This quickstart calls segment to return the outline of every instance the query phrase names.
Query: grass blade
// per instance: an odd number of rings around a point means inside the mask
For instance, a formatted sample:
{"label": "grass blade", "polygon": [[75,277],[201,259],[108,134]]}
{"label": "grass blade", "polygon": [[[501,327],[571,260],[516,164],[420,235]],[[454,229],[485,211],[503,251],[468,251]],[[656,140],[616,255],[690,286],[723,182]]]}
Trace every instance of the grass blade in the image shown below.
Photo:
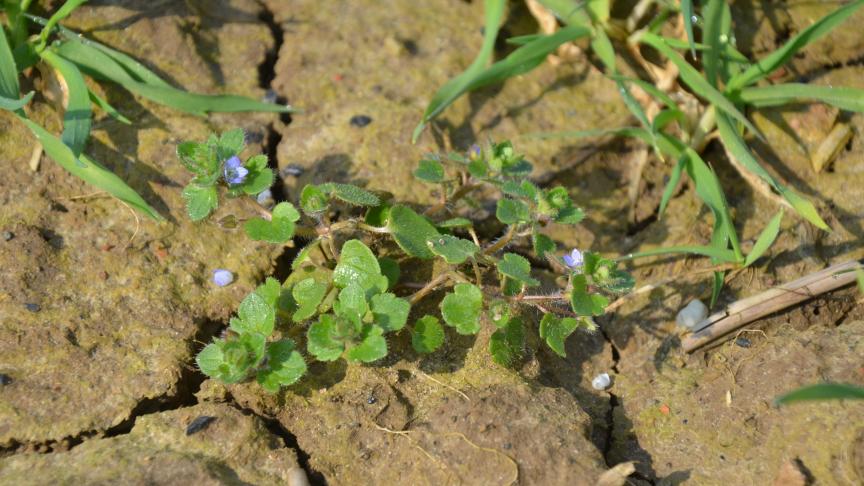
{"label": "grass blade", "polygon": [[472,80],[483,71],[486,65],[491,58],[503,14],[505,2],[504,0],[484,0],[484,38],[480,51],[470,66],[462,73],[444,84],[433,96],[412,136],[412,143],[415,143],[421,132],[427,124],[463,94],[469,90]]}
{"label": "grass blade", "polygon": [[827,231],[831,230],[819,215],[812,203],[779,183],[775,178],[763,168],[752,154],[743,139],[727,116],[718,112],[716,116],[717,125],[722,143],[731,155],[746,169],[755,174],[766,182],[783,197],[787,200],[796,212],[816,226]]}
{"label": "grass blade", "polygon": [[864,90],[860,89],[844,87],[818,86],[796,83],[790,83],[760,87],[746,87],[735,95],[735,100],[757,107],[762,107],[783,105],[795,102],[821,102],[835,106],[843,110],[858,112],[864,112]]}
{"label": "grass blade", "polygon": [[27,105],[34,95],[34,91],[31,91],[22,98],[18,99],[11,99],[1,96],[0,97],[0,109],[11,111],[15,111],[20,109]]}
{"label": "grass blade", "polygon": [[5,30],[0,26],[0,96],[12,100],[18,99],[20,90],[18,78],[18,74],[13,55],[5,34]]}
{"label": "grass blade", "polygon": [[864,388],[852,385],[837,383],[823,383],[803,387],[778,397],[774,401],[775,405],[779,406],[801,401],[819,401],[833,399],[855,399],[859,400],[864,399]]}
{"label": "grass blade", "polygon": [[668,182],[664,190],[660,203],[658,213],[658,218],[662,217],[669,202],[680,180],[683,171],[687,162],[686,158],[682,157],[678,161],[673,169]]}
{"label": "grass blade", "polygon": [[671,246],[641,252],[633,253],[618,258],[617,260],[627,260],[652,256],[675,254],[693,254],[710,257],[719,261],[734,263],[738,261],[733,251],[726,249],[721,249],[710,246]]}
{"label": "grass blade", "polygon": [[270,112],[292,112],[292,107],[267,103],[241,96],[231,95],[209,95],[189,93],[175,88],[143,83],[134,78],[110,56],[101,50],[89,44],[74,39],[65,41],[57,50],[58,54],[77,65],[83,72],[96,78],[112,81],[134,93],[158,103],[182,111],[199,115],[208,112],[243,112],[247,111]]}
{"label": "grass blade", "polygon": [[129,125],[131,125],[131,120],[124,116],[105,100],[92,91],[88,90],[90,100],[101,109],[107,113],[108,115],[122,123]]}
{"label": "grass blade", "polygon": [[91,103],[88,94],[88,89],[81,73],[75,65],[48,49],[40,54],[43,60],[56,70],[63,78],[67,86],[68,104],[64,110],[62,141],[68,146],[76,157],[82,153],[90,133],[91,125]]}
{"label": "grass blade", "polygon": [[[732,44],[726,43],[724,48],[720,55],[720,58],[726,61],[743,64],[749,64],[750,60],[731,45]],[[684,50],[690,47],[688,42],[673,38],[662,36],[664,42],[670,47],[675,49]],[[694,47],[696,51],[706,51],[710,50],[710,46],[700,43],[695,43]]]}
{"label": "grass blade", "polygon": [[70,148],[65,145],[62,141],[37,124],[19,114],[19,119],[28,126],[42,145],[47,155],[73,175],[96,187],[109,193],[155,220],[164,219],[150,206],[137,193],[115,174],[82,154],[80,162]]}
{"label": "grass blade", "polygon": [[708,81],[712,86],[717,87],[717,75],[720,69],[721,34],[723,36],[722,22],[723,8],[725,4],[725,0],[708,0],[706,5],[703,6],[704,29],[703,30],[703,40],[708,46],[708,50],[703,59],[705,75]]}
{"label": "grass blade", "polygon": [[761,232],[753,248],[746,258],[744,264],[745,267],[749,266],[761,257],[774,242],[779,233],[780,227],[784,213],[782,208],[772,219]]}
{"label": "grass blade", "polygon": [[646,32],[642,37],[642,41],[658,50],[678,67],[681,80],[696,93],[704,97],[719,109],[725,112],[742,123],[752,132],[761,138],[764,138],[756,127],[735,107],[733,103],[713,86],[692,66],[682,57],[665,43],[661,37]]}
{"label": "grass blade", "polygon": [[693,19],[694,17],[692,0],[681,0],[681,10],[690,50],[694,60],[696,56],[695,40],[693,28]]}
{"label": "grass blade", "polygon": [[732,92],[752,84],[765,77],[786,63],[802,48],[826,34],[845,20],[858,9],[864,5],[864,0],[856,0],[836,10],[817,21],[790,39],[787,43],[730,80],[727,86],[726,92]]}
{"label": "grass blade", "polygon": [[614,74],[608,76],[615,81],[624,81],[633,84],[637,86],[661,102],[670,109],[678,109],[676,102],[666,93],[659,89],[653,84],[640,79]]}
{"label": "grass blade", "polygon": [[48,20],[44,26],[40,34],[40,40],[36,50],[41,52],[46,46],[48,37],[56,25],[63,19],[67,17],[77,8],[88,1],[86,0],[67,0]]}
{"label": "grass blade", "polygon": [[724,284],[726,272],[717,271],[713,272],[712,279],[712,293],[711,298],[709,304],[709,308],[713,308],[718,300],[719,296]]}

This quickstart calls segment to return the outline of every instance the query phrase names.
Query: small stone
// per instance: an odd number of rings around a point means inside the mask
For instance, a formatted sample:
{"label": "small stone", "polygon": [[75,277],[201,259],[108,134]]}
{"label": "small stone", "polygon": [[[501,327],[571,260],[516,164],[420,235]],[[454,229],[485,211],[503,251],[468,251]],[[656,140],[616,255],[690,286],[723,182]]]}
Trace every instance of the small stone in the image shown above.
{"label": "small stone", "polygon": [[35,303],[25,303],[25,308],[29,311],[33,313],[37,313],[41,310],[41,306],[39,304]]}
{"label": "small stone", "polygon": [[676,317],[676,323],[680,326],[693,330],[696,325],[708,317],[708,309],[699,299],[693,299],[688,305],[681,309]]}
{"label": "small stone", "polygon": [[743,348],[747,348],[751,347],[751,342],[748,338],[744,337],[740,337],[735,340],[735,344]]}
{"label": "small stone", "polygon": [[2,237],[4,241],[8,241],[14,238],[15,234],[10,231],[5,231],[2,233]]}
{"label": "small stone", "polygon": [[594,377],[591,383],[593,388],[596,390],[602,391],[608,389],[611,384],[611,379],[608,373],[601,373]]}
{"label": "small stone", "polygon": [[372,118],[366,115],[354,115],[350,120],[350,125],[360,128],[364,127],[368,125],[372,122]]}
{"label": "small stone", "polygon": [[367,400],[367,403],[371,405],[371,404],[375,404],[377,402],[377,398],[373,396],[369,396]]}
{"label": "small stone", "polygon": [[11,384],[13,380],[12,379],[9,375],[5,374],[0,374],[0,386],[5,386]]}
{"label": "small stone", "polygon": [[207,428],[209,424],[216,420],[216,417],[203,415],[196,418],[187,426],[186,431],[186,435],[189,436]]}

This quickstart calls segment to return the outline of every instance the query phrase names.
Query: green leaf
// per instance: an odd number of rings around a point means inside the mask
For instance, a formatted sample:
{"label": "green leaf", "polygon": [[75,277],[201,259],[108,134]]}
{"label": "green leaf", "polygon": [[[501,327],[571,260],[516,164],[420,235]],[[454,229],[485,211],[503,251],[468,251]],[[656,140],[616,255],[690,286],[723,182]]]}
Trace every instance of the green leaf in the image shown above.
{"label": "green leaf", "polygon": [[292,289],[292,295],[294,299],[298,304],[298,308],[292,316],[292,321],[299,322],[308,319],[313,316],[318,312],[318,307],[326,294],[328,289],[326,284],[317,282],[314,278],[309,278],[301,281],[294,285]]}
{"label": "green leaf", "polygon": [[6,37],[5,29],[0,29],[0,59],[0,96],[10,100],[18,99],[20,94],[20,87],[18,79],[18,72],[13,55]]}
{"label": "green leaf", "polygon": [[19,119],[28,126],[42,145],[47,155],[70,173],[99,189],[105,191],[155,220],[160,221],[164,219],[117,175],[89,158],[83,153],[77,158],[71,150],[59,139],[37,124],[19,114]]}
{"label": "green leaf", "polygon": [[504,194],[510,195],[518,198],[522,198],[530,200],[535,200],[540,191],[539,188],[528,180],[516,181],[509,180],[504,182],[501,189]]}
{"label": "green leaf", "polygon": [[718,85],[717,81],[720,70],[720,56],[722,49],[721,35],[728,35],[722,28],[724,13],[728,15],[728,6],[724,0],[707,0],[702,9],[704,21],[703,40],[708,46],[707,55],[703,57],[705,76],[710,84],[716,88]]}
{"label": "green leaf", "polygon": [[403,205],[396,205],[391,208],[388,227],[395,241],[403,251],[412,256],[423,259],[433,259],[435,255],[428,246],[426,242],[440,235],[433,225],[424,217],[418,214],[408,207]]}
{"label": "green leaf", "polygon": [[320,238],[311,242],[300,250],[300,251],[292,262],[291,267],[292,270],[296,270],[305,264],[314,265],[310,258],[311,252],[320,246],[321,242]]}
{"label": "green leaf", "polygon": [[498,220],[507,225],[527,222],[531,219],[530,211],[527,205],[520,201],[512,199],[499,199],[497,205],[496,212],[496,216]]}
{"label": "green leaf", "polygon": [[412,136],[412,143],[415,143],[426,124],[434,118],[463,94],[471,89],[472,81],[481,73],[492,56],[504,10],[505,0],[484,0],[484,36],[481,48],[473,62],[463,73],[444,84],[433,96],[423,115],[422,120],[415,129]]}
{"label": "green leaf", "polygon": [[425,159],[420,161],[418,167],[413,174],[416,178],[429,183],[441,183],[445,178],[444,166],[436,160]]}
{"label": "green leaf", "polygon": [[750,253],[746,257],[744,264],[745,267],[749,266],[759,259],[772,244],[778,235],[780,230],[780,225],[785,211],[781,208],[780,210],[765,227],[760,234]]}
{"label": "green leaf", "polygon": [[275,309],[260,295],[253,292],[246,296],[238,308],[238,318],[230,320],[230,328],[240,334],[256,333],[264,336],[268,336],[273,333],[275,322]]}
{"label": "green leaf", "polygon": [[489,343],[489,351],[494,361],[502,366],[509,367],[515,365],[522,355],[525,342],[524,329],[523,323],[517,316],[508,320],[507,324],[497,330],[491,335]]}
{"label": "green leaf", "polygon": [[727,91],[731,92],[752,84],[765,77],[788,62],[802,48],[829,32],[852,14],[864,4],[864,0],[856,0],[841,7],[817,21],[790,39],[781,47],[730,80],[727,86]]}
{"label": "green leaf", "polygon": [[351,283],[339,292],[338,299],[334,304],[334,311],[338,317],[342,317],[356,324],[360,322],[369,310],[368,304],[366,300],[366,292],[361,286],[355,283]]}
{"label": "green leaf", "polygon": [[564,343],[567,337],[575,331],[579,327],[582,321],[570,317],[564,318],[560,318],[552,314],[544,314],[540,324],[539,332],[540,336],[555,353],[562,357],[566,357],[565,347]]}
{"label": "green leaf", "polygon": [[307,365],[302,355],[296,350],[295,343],[288,338],[271,343],[267,348],[267,366],[257,372],[257,381],[266,390],[274,394],[280,387],[294,384],[307,372]]}
{"label": "green leaf", "polygon": [[733,117],[742,123],[753,133],[762,138],[761,132],[737,109],[733,103],[714,87],[692,66],[664,42],[662,38],[650,33],[645,33],[640,40],[658,50],[678,67],[681,80],[696,93],[705,98],[719,109]]}
{"label": "green leaf", "polygon": [[580,208],[574,207],[567,207],[559,211],[555,218],[555,222],[562,224],[569,224],[573,225],[578,224],[585,218],[585,214]]}
{"label": "green leaf", "polygon": [[192,221],[199,221],[207,217],[218,205],[218,197],[216,188],[211,186],[207,187],[199,186],[193,183],[186,186],[183,191],[182,196],[186,202],[187,213]]}
{"label": "green leaf", "polygon": [[329,202],[329,198],[325,192],[318,186],[310,184],[306,184],[301,192],[300,204],[304,212],[311,215],[319,214],[327,209]]}
{"label": "green leaf", "polygon": [[243,166],[249,169],[249,173],[241,184],[230,186],[233,192],[240,192],[254,196],[271,187],[275,179],[273,171],[267,167],[259,168],[249,165],[249,161]]}
{"label": "green leaf", "polygon": [[401,275],[401,271],[398,262],[391,258],[385,257],[378,258],[381,274],[387,278],[387,289],[392,289],[398,282]]}
{"label": "green leaf", "polygon": [[505,253],[502,259],[497,262],[497,268],[500,273],[524,285],[531,286],[536,286],[540,284],[539,281],[531,277],[531,266],[529,261],[523,257],[519,255],[511,253]]}
{"label": "green leaf", "polygon": [[556,249],[556,244],[551,238],[535,230],[532,234],[532,244],[535,255],[539,258],[545,258],[547,253],[554,253]]}
{"label": "green leaf", "polygon": [[479,251],[479,247],[470,241],[449,235],[442,234],[427,241],[428,246],[433,253],[443,258],[448,264],[460,264],[472,257]]}
{"label": "green leaf", "polygon": [[437,228],[446,229],[464,227],[469,227],[473,226],[473,222],[467,218],[459,217],[449,219],[436,224]]}
{"label": "green leaf", "polygon": [[775,405],[787,405],[791,403],[802,401],[817,401],[843,399],[860,400],[864,399],[864,388],[858,386],[839,383],[822,383],[803,387],[778,397],[774,401]]}
{"label": "green leaf", "polygon": [[257,287],[254,292],[261,297],[271,307],[275,309],[278,301],[282,293],[282,289],[281,285],[277,279],[272,277],[267,277],[264,283]]}
{"label": "green leaf", "polygon": [[342,247],[339,262],[334,269],[333,282],[338,288],[344,288],[353,283],[358,284],[362,289],[367,290],[376,286],[380,283],[381,272],[378,260],[369,248],[357,239],[347,241]]}
{"label": "green leaf", "polygon": [[419,353],[431,353],[438,349],[443,344],[445,336],[443,328],[439,321],[436,317],[429,315],[425,315],[414,324],[412,332],[412,347]]}
{"label": "green leaf", "polygon": [[347,184],[332,183],[324,185],[332,190],[332,195],[338,199],[356,206],[377,206],[381,204],[380,198],[374,194],[364,189],[353,185]]}
{"label": "green leaf", "polygon": [[399,331],[405,326],[410,310],[410,304],[407,300],[399,298],[391,293],[383,293],[385,294],[374,295],[371,299],[371,310],[373,314],[374,324],[382,328],[385,333]]}
{"label": "green leaf", "polygon": [[0,109],[11,111],[15,111],[20,109],[27,105],[30,102],[34,95],[33,90],[23,97],[24,98],[17,99],[17,97],[11,99],[0,96]]}
{"label": "green leaf", "polygon": [[69,16],[74,10],[87,1],[88,0],[67,0],[48,20],[39,35],[39,42],[37,46],[37,51],[41,51],[45,48],[49,36],[56,25],[63,19]]}
{"label": "green leaf", "polygon": [[362,337],[362,341],[357,345],[348,349],[346,356],[347,360],[369,363],[376,361],[386,356],[388,352],[386,339],[382,336],[384,331],[379,327],[374,325],[366,325]]}
{"label": "green leaf", "polygon": [[[233,156],[238,155],[245,149],[245,133],[243,129],[237,128],[222,133],[218,141],[218,154],[220,159],[225,160]],[[265,161],[264,165],[266,168],[266,156],[263,156]]]}
{"label": "green leaf", "polygon": [[670,201],[679,182],[683,171],[687,163],[687,156],[682,156],[675,165],[662,195],[657,217],[662,217],[669,202]]}
{"label": "green leaf", "polygon": [[694,18],[692,0],[681,0],[681,10],[688,41],[693,58],[696,59],[695,44],[695,39],[693,29],[693,23],[692,19]]}
{"label": "green leaf", "polygon": [[446,294],[440,305],[443,319],[448,325],[455,328],[459,334],[467,335],[476,334],[480,329],[480,314],[482,310],[483,298],[482,291],[474,285],[465,283],[457,283],[454,288],[454,292]]}
{"label": "green leaf", "polygon": [[603,314],[606,306],[609,304],[607,297],[597,294],[589,294],[586,277],[583,275],[574,275],[572,279],[573,288],[571,292],[571,306],[574,312],[580,316],[598,316]]}
{"label": "green leaf", "polygon": [[721,113],[717,113],[716,120],[722,143],[732,156],[745,168],[759,177],[766,182],[791,204],[797,213],[819,228],[827,231],[831,230],[818,213],[812,203],[781,184],[763,168],[752,154],[742,137],[734,127],[731,120]]}
{"label": "green leaf", "polygon": [[733,251],[725,249],[708,246],[670,246],[629,254],[620,258],[621,260],[632,259],[661,255],[685,253],[707,256],[722,262],[734,263],[738,261]]}
{"label": "green leaf", "polygon": [[858,269],[856,271],[856,275],[857,285],[860,293],[864,294],[864,270]]}
{"label": "green leaf", "polygon": [[104,99],[99,96],[91,90],[88,89],[88,94],[91,102],[96,105],[111,117],[124,124],[131,126],[132,122]]}
{"label": "green leaf", "polygon": [[677,110],[679,105],[666,93],[658,88],[653,84],[637,78],[633,78],[620,75],[609,75],[610,78],[616,81],[624,81],[637,86],[656,99],[664,104],[669,109]]}
{"label": "green leaf", "polygon": [[257,335],[248,337],[244,340],[235,340],[231,341],[217,340],[205,347],[196,357],[196,362],[199,368],[204,374],[228,384],[241,382],[247,378],[252,367],[258,363],[263,352],[265,342],[263,336]]}
{"label": "green leaf", "polygon": [[56,70],[64,80],[67,86],[68,100],[68,105],[64,111],[62,140],[72,151],[75,156],[79,156],[83,150],[90,133],[91,125],[91,106],[89,93],[82,75],[75,65],[59,56],[50,50],[41,52],[41,58]]}
{"label": "green leaf", "polygon": [[300,219],[300,215],[291,203],[285,202],[281,202],[272,210],[272,217],[270,221],[258,217],[248,220],[244,225],[244,230],[251,239],[257,241],[264,241],[277,244],[282,244],[288,241],[293,237],[295,228],[295,222]]}
{"label": "green leaf", "polygon": [[843,110],[858,112],[864,112],[864,90],[856,88],[812,85],[797,83],[789,83],[757,87],[746,87],[733,96],[736,101],[748,104],[757,107],[763,107],[784,105],[796,102],[821,102],[835,106]]}
{"label": "green leaf", "polygon": [[724,284],[725,278],[725,272],[721,271],[713,272],[712,287],[712,292],[711,299],[709,304],[709,308],[713,308],[718,300],[720,293]]}
{"label": "green leaf", "polygon": [[66,40],[56,49],[58,54],[74,63],[85,73],[95,78],[112,81],[132,92],[160,104],[182,111],[198,115],[208,112],[240,112],[249,111],[286,113],[294,111],[291,107],[272,104],[241,96],[231,95],[209,95],[189,93],[171,87],[145,83],[134,78],[110,56],[97,47],[90,41],[83,42],[79,39],[66,36]]}
{"label": "green leaf", "polygon": [[335,320],[333,316],[329,314],[325,314],[320,317],[319,321],[311,325],[307,333],[307,351],[314,356],[320,361],[334,361],[340,357],[344,350],[344,344],[335,338],[336,326]]}

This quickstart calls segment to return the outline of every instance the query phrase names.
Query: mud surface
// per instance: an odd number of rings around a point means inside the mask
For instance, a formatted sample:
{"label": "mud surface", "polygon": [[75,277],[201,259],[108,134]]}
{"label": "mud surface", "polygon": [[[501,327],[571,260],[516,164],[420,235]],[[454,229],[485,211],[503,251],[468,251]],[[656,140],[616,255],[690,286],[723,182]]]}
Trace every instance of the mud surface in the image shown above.
{"label": "mud surface", "polygon": [[[193,353],[223,327],[240,298],[273,269],[280,252],[210,224],[191,225],[182,213],[181,190],[188,178],[173,156],[176,143],[236,124],[248,129],[252,148],[270,153],[282,173],[276,193],[293,200],[304,183],[331,180],[359,183],[420,204],[434,195],[410,176],[416,162],[427,151],[463,150],[476,141],[510,138],[539,167],[538,183],[564,184],[589,216],[580,228],[549,231],[560,244],[615,255],[667,245],[708,244],[712,219],[689,184],[682,185],[661,219],[655,214],[669,167],[650,159],[632,208],[627,191],[640,146],[616,141],[538,140],[525,133],[618,127],[630,123],[614,88],[585,58],[565,67],[548,66],[459,100],[412,145],[408,141],[425,105],[438,87],[469,64],[481,40],[481,2],[435,0],[422,6],[404,0],[319,2],[302,0],[147,2],[96,2],[73,15],[68,24],[136,57],[177,85],[193,90],[263,96],[266,92],[305,110],[292,118],[261,115],[185,117],[109,87],[99,92],[137,123],[133,128],[99,117],[88,151],[122,176],[167,218],[166,222],[139,221],[116,200],[100,197],[45,158],[38,172],[26,171],[31,151],[30,134],[9,116],[0,116],[0,142],[9,168],[0,182],[0,229],[14,236],[0,241],[0,372],[12,378],[0,391],[0,456],[0,482],[15,481],[38,469],[44,482],[108,482],[122,463],[131,483],[267,484],[291,481],[300,465],[314,484],[593,484],[602,472],[620,462],[637,461],[631,484],[769,484],[791,463],[825,485],[864,482],[864,409],[860,403],[836,402],[772,408],[773,397],[798,386],[824,380],[864,384],[864,311],[852,289],[835,292],[747,326],[747,348],[728,340],[689,356],[682,352],[674,314],[691,299],[711,296],[705,260],[659,257],[632,265],[638,285],[672,279],[600,321],[601,332],[570,337],[565,360],[530,339],[521,368],[509,371],[492,363],[487,354],[488,330],[471,339],[448,334],[445,348],[424,359],[411,352],[408,337],[390,339],[391,357],[371,366],[310,363],[310,375],[295,387],[270,396],[253,384],[226,387],[205,379],[190,365]],[[814,105],[797,105],[752,113],[767,141],[751,141],[768,169],[815,203],[833,232],[822,232],[789,214],[775,247],[750,270],[730,273],[719,306],[836,263],[862,257],[864,202],[864,118]],[[864,88],[859,13],[771,79]],[[734,2],[738,44],[746,54],[762,56],[836,6],[835,2]],[[730,166],[716,141],[703,154],[720,176],[746,252],[778,207],[752,190]],[[833,163],[816,174],[809,158],[837,122],[850,124],[855,134]],[[504,30],[511,35],[533,33],[537,26],[513,4]],[[38,98],[33,116],[56,131],[60,118],[51,104]],[[210,272],[217,267],[232,269],[239,281],[221,290],[209,283]],[[185,436],[187,424],[201,415],[218,417],[195,435]],[[612,389],[593,391],[589,382],[600,371],[612,374]],[[246,209],[229,203],[219,211],[240,214]]]}

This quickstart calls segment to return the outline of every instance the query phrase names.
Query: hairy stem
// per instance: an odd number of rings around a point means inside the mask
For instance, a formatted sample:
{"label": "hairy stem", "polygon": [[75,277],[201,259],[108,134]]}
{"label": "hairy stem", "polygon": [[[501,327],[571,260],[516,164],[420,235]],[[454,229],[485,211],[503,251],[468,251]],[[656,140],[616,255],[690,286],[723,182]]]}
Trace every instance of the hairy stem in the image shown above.
{"label": "hairy stem", "polygon": [[485,254],[491,254],[496,252],[504,248],[512,239],[516,233],[516,225],[509,225],[506,233],[497,241],[482,251]]}

